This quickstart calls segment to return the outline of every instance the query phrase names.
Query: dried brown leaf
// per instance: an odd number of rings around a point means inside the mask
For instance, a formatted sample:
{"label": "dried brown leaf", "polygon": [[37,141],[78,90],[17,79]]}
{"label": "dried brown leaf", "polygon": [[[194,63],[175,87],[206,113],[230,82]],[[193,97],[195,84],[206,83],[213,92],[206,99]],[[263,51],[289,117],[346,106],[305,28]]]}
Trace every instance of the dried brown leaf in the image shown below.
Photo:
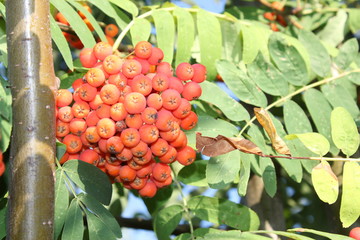
{"label": "dried brown leaf", "polygon": [[291,155],[289,149],[286,144],[283,140],[277,133],[276,129],[272,120],[270,116],[266,110],[262,108],[254,108],[255,115],[258,121],[262,126],[265,130],[269,136],[273,147],[278,153],[287,155]]}
{"label": "dried brown leaf", "polygon": [[203,136],[198,132],[196,135],[196,143],[197,151],[202,152],[204,155],[212,157],[224,154],[232,151],[237,149],[243,152],[248,153],[260,155],[262,154],[261,150],[252,142],[246,139],[237,137],[233,137],[229,138],[221,135],[219,135],[215,138],[211,137]]}

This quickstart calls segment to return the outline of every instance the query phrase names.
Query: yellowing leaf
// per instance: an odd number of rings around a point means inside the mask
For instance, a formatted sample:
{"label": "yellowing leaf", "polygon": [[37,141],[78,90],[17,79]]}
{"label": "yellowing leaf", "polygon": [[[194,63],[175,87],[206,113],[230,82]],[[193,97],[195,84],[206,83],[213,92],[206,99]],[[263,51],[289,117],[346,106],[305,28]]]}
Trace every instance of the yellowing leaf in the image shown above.
{"label": "yellowing leaf", "polygon": [[299,138],[302,143],[311,151],[321,156],[324,156],[330,149],[330,144],[326,138],[322,135],[318,133],[306,133],[302,134],[291,134],[286,136],[286,139],[292,140],[293,139]]}
{"label": "yellowing leaf", "polygon": [[258,121],[262,126],[265,130],[269,136],[273,147],[278,153],[287,155],[291,155],[289,149],[286,144],[277,133],[275,126],[270,116],[265,109],[261,108],[254,108],[255,115]]}
{"label": "yellowing leaf", "polygon": [[316,192],[321,200],[330,204],[334,203],[337,199],[339,191],[339,187],[338,180],[336,176],[333,172],[328,162],[327,161],[323,161],[315,167],[313,169],[311,173],[312,181],[313,184]]}

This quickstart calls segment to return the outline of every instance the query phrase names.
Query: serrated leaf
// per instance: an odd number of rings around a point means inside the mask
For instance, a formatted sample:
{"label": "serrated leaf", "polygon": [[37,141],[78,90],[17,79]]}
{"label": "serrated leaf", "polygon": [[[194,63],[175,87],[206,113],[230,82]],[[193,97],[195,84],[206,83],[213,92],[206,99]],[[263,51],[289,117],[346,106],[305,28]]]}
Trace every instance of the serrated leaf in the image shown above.
{"label": "serrated leaf", "polygon": [[77,199],[75,197],[71,202],[70,206],[66,212],[66,215],[64,227],[62,234],[62,240],[66,240],[81,239],[83,238],[84,227],[83,218],[82,212]]}
{"label": "serrated leaf", "polygon": [[321,161],[321,163],[316,166],[312,171],[311,176],[313,185],[317,194],[321,200],[327,203],[331,204],[335,202],[337,200],[339,192],[339,184],[338,180],[336,176],[333,172],[331,168],[331,167],[327,161]]}
{"label": "serrated leaf", "polygon": [[62,13],[73,29],[85,47],[86,48],[92,48],[96,43],[96,42],[91,32],[80,16],[78,14],[66,1],[62,1],[52,0],[50,2]]}
{"label": "serrated leaf", "polygon": [[113,232],[109,230],[108,226],[95,215],[89,211],[90,210],[85,209],[86,217],[88,225],[88,229],[89,237],[90,240],[94,240],[113,239],[119,239]]}
{"label": "serrated leaf", "polygon": [[151,33],[151,25],[149,21],[145,19],[140,18],[136,18],[135,20],[134,18],[134,24],[130,29],[131,36],[132,40],[132,44],[135,46],[138,42],[143,41],[148,41],[149,38]]}
{"label": "serrated leaf", "polygon": [[[294,133],[300,133],[313,132],[312,127],[310,122],[306,114],[300,106],[295,102],[290,100],[284,103],[283,109],[284,121],[286,129],[289,134]],[[314,154],[309,150],[307,149],[301,141],[297,139],[292,139],[293,144],[289,146],[292,156],[299,157],[310,157]],[[300,160],[305,169],[309,172],[311,172],[312,168],[316,166],[320,162],[311,160]]]}
{"label": "serrated leaf", "polygon": [[54,239],[58,239],[58,237],[60,234],[64,224],[66,216],[66,213],[69,206],[69,192],[66,186],[65,180],[66,176],[64,171],[60,168],[56,170],[55,195],[55,203],[54,224]]}
{"label": "serrated leaf", "polygon": [[111,2],[119,7],[124,10],[131,14],[134,18],[135,17],[138,15],[139,10],[137,6],[132,2],[128,0],[110,0],[110,2]]}
{"label": "serrated leaf", "polygon": [[223,49],[222,48],[223,55],[222,53],[222,58],[229,60],[233,62],[240,62],[241,56],[242,55],[241,48],[242,48],[239,35],[240,33],[240,29],[239,24],[234,23],[229,21],[220,21],[222,33]]}
{"label": "serrated leaf", "polygon": [[240,151],[233,151],[228,153],[215,157],[210,158],[206,170],[206,175],[207,181],[210,187],[217,189],[221,189],[225,187],[232,182],[233,182],[240,169],[240,163],[239,165],[240,157]]}
{"label": "serrated leaf", "polygon": [[341,202],[340,211],[340,219],[343,225],[343,227],[347,228],[352,224],[359,218],[360,214],[360,167],[358,163],[349,161],[345,162],[343,172],[343,185]]}
{"label": "serrated leaf", "polygon": [[228,136],[232,136],[238,134],[238,129],[232,124],[226,121],[219,119],[215,119],[209,116],[199,116],[197,125],[193,129],[186,131],[186,133],[188,140],[188,145],[191,146],[195,149],[196,147],[196,132],[200,132],[206,136],[215,137],[221,132],[223,135]]}
{"label": "serrated leaf", "polygon": [[187,11],[182,8],[176,7],[173,13],[177,20],[177,43],[176,47],[175,66],[177,66],[181,63],[184,62],[188,62],[191,56],[191,49],[194,43],[195,33],[195,26],[193,18],[191,14]]}
{"label": "serrated leaf", "polygon": [[197,28],[200,47],[200,53],[201,63],[206,66],[207,70],[207,77],[210,81],[214,80],[217,74],[216,68],[214,64],[216,60],[221,58],[222,50],[222,37],[220,24],[217,18],[208,12],[204,10],[200,9],[197,15]]}
{"label": "serrated leaf", "polygon": [[265,94],[259,89],[257,87],[253,81],[241,70],[235,66],[235,64],[227,60],[222,59],[216,62],[216,66],[217,70],[222,78],[229,88],[240,100],[253,105],[257,106],[261,106],[265,107],[267,104],[267,100]]}
{"label": "serrated leaf", "polygon": [[330,145],[327,139],[322,135],[318,133],[305,133],[301,134],[291,134],[286,136],[286,139],[291,140],[295,138],[299,138],[302,143],[311,151],[316,154],[323,156],[327,153],[328,153],[330,149]]}
{"label": "serrated leaf", "polygon": [[327,84],[321,86],[321,90],[324,95],[326,98],[334,108],[338,107],[342,107],[348,110],[352,117],[352,118],[356,118],[357,117],[359,113],[359,109],[355,101],[347,89],[341,85],[335,84]]}
{"label": "serrated leaf", "polygon": [[[101,222],[107,229],[107,231],[112,232],[112,234],[118,238],[121,238],[122,236],[121,230],[119,224],[111,213],[96,199],[90,195],[86,194],[81,194],[80,193],[79,198],[87,208],[89,210],[94,214],[97,216],[99,222]],[[105,238],[105,237],[102,239],[115,239],[113,238]]]}
{"label": "serrated leaf", "polygon": [[349,17],[349,26],[353,34],[355,34],[359,29],[360,31],[360,9],[354,8],[350,8],[348,9]]}
{"label": "serrated leaf", "polygon": [[154,230],[159,240],[170,240],[170,236],[173,231],[178,225],[182,217],[182,213],[184,212],[184,208],[180,205],[173,205],[168,207],[167,207],[159,211],[154,220]]}
{"label": "serrated leaf", "polygon": [[324,77],[328,75],[330,71],[331,63],[330,55],[328,53],[326,49],[319,40],[317,36],[313,33],[309,31],[303,30],[301,30],[298,37],[300,41],[305,47],[310,57],[310,61],[312,70],[319,76]]}
{"label": "serrated leaf", "polygon": [[359,46],[356,38],[353,38],[348,40],[340,47],[338,55],[335,57],[334,61],[338,68],[345,70],[352,62],[353,62],[357,55],[359,50]]}
{"label": "serrated leaf", "polygon": [[294,46],[286,44],[283,37],[279,34],[274,33],[270,36],[269,43],[269,50],[271,58],[282,73],[285,75],[288,82],[296,86],[301,86],[305,85],[308,81],[308,74],[307,67],[305,61],[299,52]]}
{"label": "serrated leaf", "polygon": [[264,236],[263,236],[247,232],[244,232],[233,230],[229,231],[225,231],[205,234],[204,237],[205,238],[198,238],[196,239],[203,240],[267,240],[272,239]]}
{"label": "serrated leaf", "polygon": [[50,21],[50,26],[51,34],[52,38],[65,62],[69,69],[72,70],[74,69],[72,57],[70,48],[68,43],[67,42],[67,41],[62,33],[62,32],[55,20],[52,16],[49,17]]}
{"label": "serrated leaf", "polygon": [[156,195],[152,198],[143,198],[143,200],[146,205],[149,212],[152,216],[155,216],[160,209],[167,203],[171,196],[173,192],[173,187],[171,186],[169,186],[165,188],[158,189]]}
{"label": "serrated leaf", "polygon": [[331,240],[353,240],[353,238],[338,234],[336,234],[325,232],[315,230],[311,229],[301,228],[296,228],[292,229],[288,229],[288,231],[294,232],[307,233],[311,233],[316,235],[325,237],[330,239]]}
{"label": "serrated leaf", "polygon": [[249,120],[250,117],[249,114],[243,106],[232,98],[220,88],[215,84],[208,81],[205,81],[200,84],[202,88],[202,94],[199,99],[213,104],[219,108],[225,115],[225,116],[231,120],[236,121]]}
{"label": "serrated leaf", "polygon": [[232,202],[228,200],[210,197],[202,196],[196,196],[189,199],[188,204],[189,209],[193,212],[194,215],[203,220],[211,222],[215,224],[225,224],[231,227],[241,230],[245,231],[250,230],[254,230],[258,229],[259,225],[259,219],[255,212],[249,208],[245,206]]}
{"label": "serrated leaf", "polygon": [[331,137],[330,118],[331,113],[332,109],[330,105],[324,96],[321,92],[315,89],[308,89],[303,95],[306,106],[308,109],[312,119],[319,133],[326,137],[326,138],[330,143],[330,152],[335,155],[336,155],[339,151],[334,144]]}
{"label": "serrated leaf", "polygon": [[7,218],[6,220],[7,210],[7,199],[5,198],[1,198],[3,199],[0,199],[0,232],[0,239],[3,239],[6,235],[6,224]]}
{"label": "serrated leaf", "polygon": [[237,188],[238,194],[241,196],[245,196],[247,191],[248,182],[250,177],[250,173],[251,167],[250,159],[248,158],[249,154],[241,153],[240,154],[240,165],[239,182]]}
{"label": "serrated leaf", "polygon": [[360,142],[358,130],[353,118],[350,114],[346,109],[341,107],[337,107],[332,111],[331,116],[331,127],[332,131],[331,132],[332,138],[335,144],[345,155],[350,156],[356,152],[359,147]]}
{"label": "serrated leaf", "polygon": [[158,47],[162,49],[164,53],[164,57],[163,61],[168,62],[171,64],[173,59],[174,48],[175,34],[175,26],[173,16],[168,12],[164,10],[158,9],[160,10],[155,10],[152,15],[152,16],[154,20],[156,31],[156,35],[157,43]]}
{"label": "serrated leaf", "polygon": [[[110,3],[110,1],[103,1],[93,0],[87,0],[99,9],[105,14],[110,17],[114,19],[116,23],[119,27],[121,29],[123,29],[129,24],[130,20],[126,14],[122,11],[119,9],[114,8]],[[113,1],[116,3],[114,4],[120,3],[117,1]]]}
{"label": "serrated leaf", "polygon": [[206,160],[198,160],[193,163],[193,164],[183,167],[179,172],[177,176],[178,180],[188,185],[203,187],[207,187],[208,185],[206,179],[206,169],[208,161]]}
{"label": "serrated leaf", "polygon": [[277,96],[284,96],[288,94],[289,89],[288,84],[284,75],[276,68],[271,63],[266,61],[262,53],[260,51],[257,57],[254,62],[248,65],[248,74],[261,89],[265,92],[272,95]]}
{"label": "serrated leaf", "polygon": [[88,19],[92,26],[93,26],[94,30],[99,37],[100,37],[101,41],[106,41],[107,43],[107,39],[104,33],[104,32],[95,18],[92,14],[93,13],[88,12],[86,8],[81,4],[73,0],[67,0],[67,1],[82,13],[85,15],[86,19]]}
{"label": "serrated leaf", "polygon": [[347,14],[345,10],[339,9],[341,10],[337,11],[336,16],[330,18],[327,22],[326,26],[317,34],[321,40],[330,44],[335,47],[336,46],[343,40],[346,33],[345,28],[346,28]]}
{"label": "serrated leaf", "polygon": [[105,174],[99,169],[93,165],[82,161],[76,160],[71,160],[66,162],[63,166],[64,170],[69,177],[77,186],[96,199],[106,205],[110,203],[111,198],[112,190],[111,184],[106,174]]}

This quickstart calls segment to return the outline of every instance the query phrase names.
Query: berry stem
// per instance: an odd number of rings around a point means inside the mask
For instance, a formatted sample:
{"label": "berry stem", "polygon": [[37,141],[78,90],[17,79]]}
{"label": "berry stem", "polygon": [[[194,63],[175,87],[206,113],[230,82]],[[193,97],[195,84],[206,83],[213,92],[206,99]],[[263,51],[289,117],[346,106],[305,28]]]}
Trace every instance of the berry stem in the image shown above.
{"label": "berry stem", "polygon": [[[183,202],[183,205],[185,213],[185,219],[188,221],[190,230],[191,238],[193,240],[195,239],[194,232],[194,228],[192,223],[190,210],[189,210],[186,198],[183,193],[181,184],[180,183],[177,179],[176,176],[174,176],[173,180],[177,186],[180,192],[181,197]],[[173,168],[172,170],[174,174],[175,175],[175,172]]]}
{"label": "berry stem", "polygon": [[[360,69],[356,69],[354,70],[345,72],[335,76],[328,78],[326,78],[320,81],[315,82],[309,85],[307,85],[295,91],[288,95],[283,97],[269,105],[264,109],[268,111],[275,106],[279,104],[283,103],[291,98],[296,95],[302,93],[307,90],[336,80],[346,76],[352,73],[360,72]],[[239,138],[244,132],[256,119],[255,115],[251,120],[246,123],[246,124],[241,130],[238,135]]]}

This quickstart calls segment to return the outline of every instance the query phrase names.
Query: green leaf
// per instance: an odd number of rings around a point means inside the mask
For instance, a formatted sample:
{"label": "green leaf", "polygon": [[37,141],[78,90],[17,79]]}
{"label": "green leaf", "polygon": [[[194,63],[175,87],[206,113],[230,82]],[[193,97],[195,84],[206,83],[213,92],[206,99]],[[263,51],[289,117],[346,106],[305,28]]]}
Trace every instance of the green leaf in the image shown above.
{"label": "green leaf", "polygon": [[348,9],[349,17],[349,26],[352,32],[352,33],[356,34],[355,33],[360,30],[360,9],[354,8],[350,8]]}
{"label": "green leaf", "polygon": [[324,96],[321,92],[315,89],[308,89],[303,95],[306,106],[308,109],[312,119],[319,133],[326,137],[326,138],[330,143],[330,152],[335,155],[340,151],[338,150],[332,141],[331,134],[330,121],[330,117],[332,109],[328,102]]}
{"label": "green leaf", "polygon": [[12,107],[11,109],[12,103],[11,92],[9,87],[10,83],[7,81],[5,81],[0,75],[0,107],[1,111],[0,112],[0,116],[9,121],[11,121],[12,117]]}
{"label": "green leaf", "polygon": [[324,77],[328,75],[330,71],[331,63],[330,55],[328,53],[326,49],[319,40],[317,36],[313,33],[309,31],[303,30],[301,30],[298,37],[300,41],[305,47],[310,57],[310,61],[312,70],[319,76]]}
{"label": "green leaf", "polygon": [[62,13],[73,29],[85,47],[86,48],[92,48],[96,43],[96,42],[91,32],[87,26],[78,14],[66,1],[62,1],[52,0],[50,2]]}
{"label": "green leaf", "polygon": [[195,31],[195,26],[193,18],[191,14],[187,11],[182,8],[176,7],[173,13],[177,20],[177,43],[176,47],[175,66],[178,66],[180,63],[185,62],[189,62],[191,55],[191,49],[194,43]]}
{"label": "green leaf", "polygon": [[260,157],[259,161],[260,165],[260,168],[262,172],[262,177],[264,184],[265,189],[267,193],[270,197],[274,197],[277,191],[277,180],[275,167],[271,159],[266,157]]}
{"label": "green leaf", "polygon": [[89,21],[93,27],[95,32],[99,36],[102,41],[107,41],[107,39],[104,33],[104,32],[95,18],[92,13],[88,12],[85,7],[81,4],[73,0],[67,0],[68,2],[85,15],[85,16]]}
{"label": "green leaf", "polygon": [[191,234],[189,233],[185,233],[181,234],[175,237],[174,240],[187,240],[191,239]]}
{"label": "green leaf", "polygon": [[206,66],[207,70],[207,77],[210,81],[214,80],[217,74],[216,68],[214,64],[216,60],[221,58],[222,50],[222,37],[220,24],[217,18],[208,12],[200,9],[197,15],[197,25],[198,35],[200,47],[200,51],[201,63]]}
{"label": "green leaf", "polygon": [[84,226],[83,221],[83,217],[82,212],[78,201],[75,197],[71,202],[70,206],[66,212],[66,215],[64,227],[62,234],[62,240],[66,240],[81,239],[83,238]]}
{"label": "green leaf", "polygon": [[302,57],[298,50],[292,45],[288,45],[284,39],[280,34],[273,33],[270,37],[269,42],[269,49],[270,55],[272,59],[281,72],[286,76],[288,82],[296,86],[302,86],[306,84],[309,79],[306,65],[305,61]]}
{"label": "green leaf", "polygon": [[344,78],[349,80],[353,83],[357,85],[360,85],[360,72],[353,72],[351,73],[344,77]]}
{"label": "green leaf", "polygon": [[149,21],[145,19],[136,18],[135,20],[134,18],[134,24],[130,29],[131,36],[132,40],[132,44],[135,46],[138,42],[143,41],[148,41],[149,38],[151,33],[151,25]]}
{"label": "green leaf", "polygon": [[7,205],[7,200],[6,198],[2,198],[1,200],[0,198],[0,239],[3,239],[6,235],[6,225]]}
{"label": "green leaf", "polygon": [[240,163],[239,165],[240,157],[240,151],[231,151],[231,152],[215,157],[210,158],[206,170],[206,176],[208,184],[211,188],[220,189],[224,188],[232,182],[233,182],[240,169]]}
{"label": "green leaf", "polygon": [[202,94],[199,99],[213,104],[219,108],[225,115],[225,116],[231,120],[236,121],[249,120],[250,117],[249,114],[243,106],[239,103],[233,99],[219,87],[215,84],[208,81],[205,81],[200,84],[202,88]]}
{"label": "green leaf", "polygon": [[[300,106],[295,102],[291,100],[284,103],[283,109],[284,121],[286,129],[289,134],[294,133],[304,133],[313,131],[309,120],[306,114]],[[298,139],[293,139],[292,142],[294,143],[289,145],[290,151],[292,154],[292,156],[301,157],[309,157],[313,156],[313,153],[305,147],[303,143]],[[306,160],[300,160],[305,169],[310,173],[313,167],[315,167],[320,161]]]}
{"label": "green leaf", "polygon": [[254,61],[259,52],[261,43],[264,41],[262,32],[260,32],[257,26],[253,24],[249,25],[242,24],[241,26],[241,30],[242,44],[243,44],[242,48],[243,52],[242,55],[242,59],[246,65]]}
{"label": "green leaf", "polygon": [[220,134],[228,137],[232,137],[238,133],[238,129],[235,126],[228,122],[220,119],[215,119],[211,117],[207,116],[199,116],[198,121],[196,127],[188,131],[186,131],[187,139],[188,137],[188,145],[194,147],[192,148],[196,148],[196,132],[201,132],[204,136],[215,137]]}
{"label": "green leaf", "polygon": [[247,232],[244,232],[232,230],[230,231],[223,231],[215,233],[209,233],[204,236],[204,238],[198,238],[196,239],[203,240],[267,240],[271,239],[271,238]]}
{"label": "green leaf", "polygon": [[66,145],[61,142],[57,141],[56,142],[56,157],[59,161],[64,154],[65,154],[66,150]]}
{"label": "green leaf", "polygon": [[340,43],[342,42],[346,33],[346,28],[347,14],[345,10],[339,10],[336,15],[328,20],[326,26],[317,34],[321,40],[330,44],[335,47],[336,46]]}
{"label": "green leaf", "polygon": [[[88,1],[98,8],[105,14],[110,17],[114,19],[116,23],[119,27],[121,29],[123,29],[129,24],[130,20],[126,14],[124,14],[122,10],[117,9],[110,4],[110,1],[103,1],[93,0],[88,0]],[[111,2],[114,2],[115,4],[119,4],[119,1],[113,1],[111,0]]]}
{"label": "green leaf", "polygon": [[72,70],[74,69],[72,55],[71,56],[71,51],[69,45],[62,32],[60,28],[53,17],[51,15],[50,17],[50,26],[51,34],[52,38],[65,62],[69,69]]}
{"label": "green leaf", "polygon": [[265,95],[262,91],[258,89],[254,82],[243,71],[238,68],[231,62],[227,60],[218,60],[216,63],[216,67],[220,75],[229,88],[240,100],[253,105],[263,107],[267,107],[267,100]]}
{"label": "green leaf", "polygon": [[122,9],[126,11],[132,15],[134,17],[136,17],[138,14],[139,10],[137,6],[134,3],[129,0],[110,0],[110,2],[116,5]]}
{"label": "green leaf", "polygon": [[156,35],[157,43],[158,47],[162,49],[164,53],[164,57],[163,61],[168,62],[171,64],[173,59],[174,48],[175,34],[175,26],[173,16],[167,11],[159,9],[160,10],[155,10],[152,15],[152,16],[154,20],[156,31]]}
{"label": "green leaf", "polygon": [[182,212],[183,214],[184,210],[183,206],[179,205],[173,205],[160,210],[154,219],[154,230],[159,240],[170,240],[170,236],[173,231],[178,225],[182,217]]}
{"label": "green leaf", "polygon": [[56,170],[55,192],[55,203],[54,224],[54,239],[58,239],[58,237],[60,234],[64,224],[66,215],[66,212],[69,206],[69,192],[66,186],[65,180],[66,176],[64,171],[60,168]]}
{"label": "green leaf", "polygon": [[111,184],[106,174],[105,174],[98,168],[93,165],[87,163],[82,161],[76,160],[71,160],[66,162],[63,166],[64,170],[71,180],[80,188],[95,198],[99,201],[106,205],[110,203],[111,198],[112,190]]}
{"label": "green leaf", "polygon": [[225,224],[231,227],[241,230],[245,231],[250,230],[254,230],[258,229],[259,225],[259,219],[255,212],[249,208],[243,205],[237,204],[228,200],[210,197],[202,196],[196,196],[189,199],[188,204],[189,209],[193,212],[194,215],[203,220],[211,222],[215,224]]}
{"label": "green leaf", "polygon": [[[86,194],[81,194],[78,196],[81,201],[87,208],[89,210],[92,212],[92,215],[96,215],[99,222],[100,222],[105,226],[106,226],[107,231],[112,232],[112,234],[118,238],[122,237],[121,229],[119,225],[119,224],[111,213],[96,199],[90,195]],[[114,238],[105,238],[105,237],[102,239],[116,239]]]}
{"label": "green leaf", "polygon": [[336,176],[333,172],[331,168],[331,167],[327,161],[321,161],[321,163],[316,166],[312,171],[311,176],[313,185],[316,192],[320,199],[324,202],[331,204],[335,202],[337,200],[339,192],[339,184],[338,180]]}
{"label": "green leaf", "polygon": [[329,238],[331,240],[352,240],[354,239],[343,235],[336,234],[325,232],[315,230],[311,229],[301,228],[296,228],[294,229],[288,229],[288,231],[300,232],[301,233],[310,233]]}
{"label": "green leaf", "polygon": [[240,33],[240,25],[229,21],[220,21],[222,33],[222,38],[223,44],[222,42],[223,47],[222,52],[223,50],[222,58],[226,59],[233,62],[240,62],[242,53],[241,47],[242,48],[239,35]]}
{"label": "green leaf", "polygon": [[177,177],[179,181],[183,182],[185,184],[195,186],[203,187],[207,187],[208,185],[206,179],[206,169],[208,161],[206,160],[198,160],[193,163],[193,164],[183,167],[179,172]]}
{"label": "green leaf", "polygon": [[266,61],[262,53],[260,52],[254,62],[248,65],[248,74],[263,91],[269,94],[276,96],[284,96],[288,94],[289,89],[287,81],[285,76],[270,62]]}
{"label": "green leaf", "polygon": [[83,77],[84,75],[84,73],[73,72],[71,73],[67,73],[61,76],[60,77],[60,89],[67,89],[71,87],[72,87],[73,82],[78,79]]}
{"label": "green leaf", "polygon": [[343,189],[341,201],[340,212],[340,219],[342,223],[344,228],[346,228],[353,224],[359,217],[360,215],[360,168],[359,164],[356,162],[347,161],[349,162],[345,162],[343,172]]}
{"label": "green leaf", "polygon": [[286,139],[291,140],[295,138],[299,138],[302,143],[311,151],[318,155],[323,156],[327,153],[328,153],[330,149],[330,145],[327,139],[322,135],[318,133],[305,133],[301,134],[291,134],[286,136]]}
{"label": "green leaf", "polygon": [[332,111],[331,116],[331,128],[332,130],[331,134],[334,142],[337,147],[342,150],[343,153],[348,156],[352,156],[356,152],[359,147],[360,142],[358,130],[356,124],[353,119],[353,118],[350,114],[346,109],[341,107],[337,107]]}
{"label": "green leaf", "polygon": [[349,67],[349,65],[353,62],[357,55],[359,50],[359,46],[357,40],[358,39],[353,38],[348,40],[340,47],[338,55],[335,57],[334,61],[339,68],[344,70]]}
{"label": "green leaf", "polygon": [[169,186],[165,188],[158,189],[156,195],[152,198],[143,198],[143,200],[146,205],[149,212],[152,216],[155,216],[162,207],[167,203],[171,196],[173,192],[173,187],[171,186]]}
{"label": "green leaf", "polygon": [[309,238],[309,237],[294,233],[292,233],[281,231],[273,231],[259,230],[261,231],[256,231],[256,233],[263,233],[274,234],[287,237],[287,239],[298,240],[313,240],[313,238]]}
{"label": "green leaf", "polygon": [[103,221],[91,212],[89,210],[85,209],[86,216],[88,225],[89,239],[92,240],[115,239],[119,239],[108,227]]}
{"label": "green leaf", "polygon": [[359,109],[355,101],[347,89],[341,85],[337,84],[327,84],[321,86],[321,90],[324,95],[326,98],[334,108],[337,107],[342,107],[348,110],[353,119],[357,117],[359,113]]}
{"label": "green leaf", "polygon": [[245,196],[247,191],[248,182],[250,177],[250,173],[251,167],[250,159],[248,158],[249,154],[246,154],[242,152],[240,152],[240,160],[241,160],[240,164],[239,182],[237,188],[238,194],[241,196]]}
{"label": "green leaf", "polygon": [[5,6],[1,1],[0,3],[0,11],[3,16],[3,19],[6,20],[6,10]]}

